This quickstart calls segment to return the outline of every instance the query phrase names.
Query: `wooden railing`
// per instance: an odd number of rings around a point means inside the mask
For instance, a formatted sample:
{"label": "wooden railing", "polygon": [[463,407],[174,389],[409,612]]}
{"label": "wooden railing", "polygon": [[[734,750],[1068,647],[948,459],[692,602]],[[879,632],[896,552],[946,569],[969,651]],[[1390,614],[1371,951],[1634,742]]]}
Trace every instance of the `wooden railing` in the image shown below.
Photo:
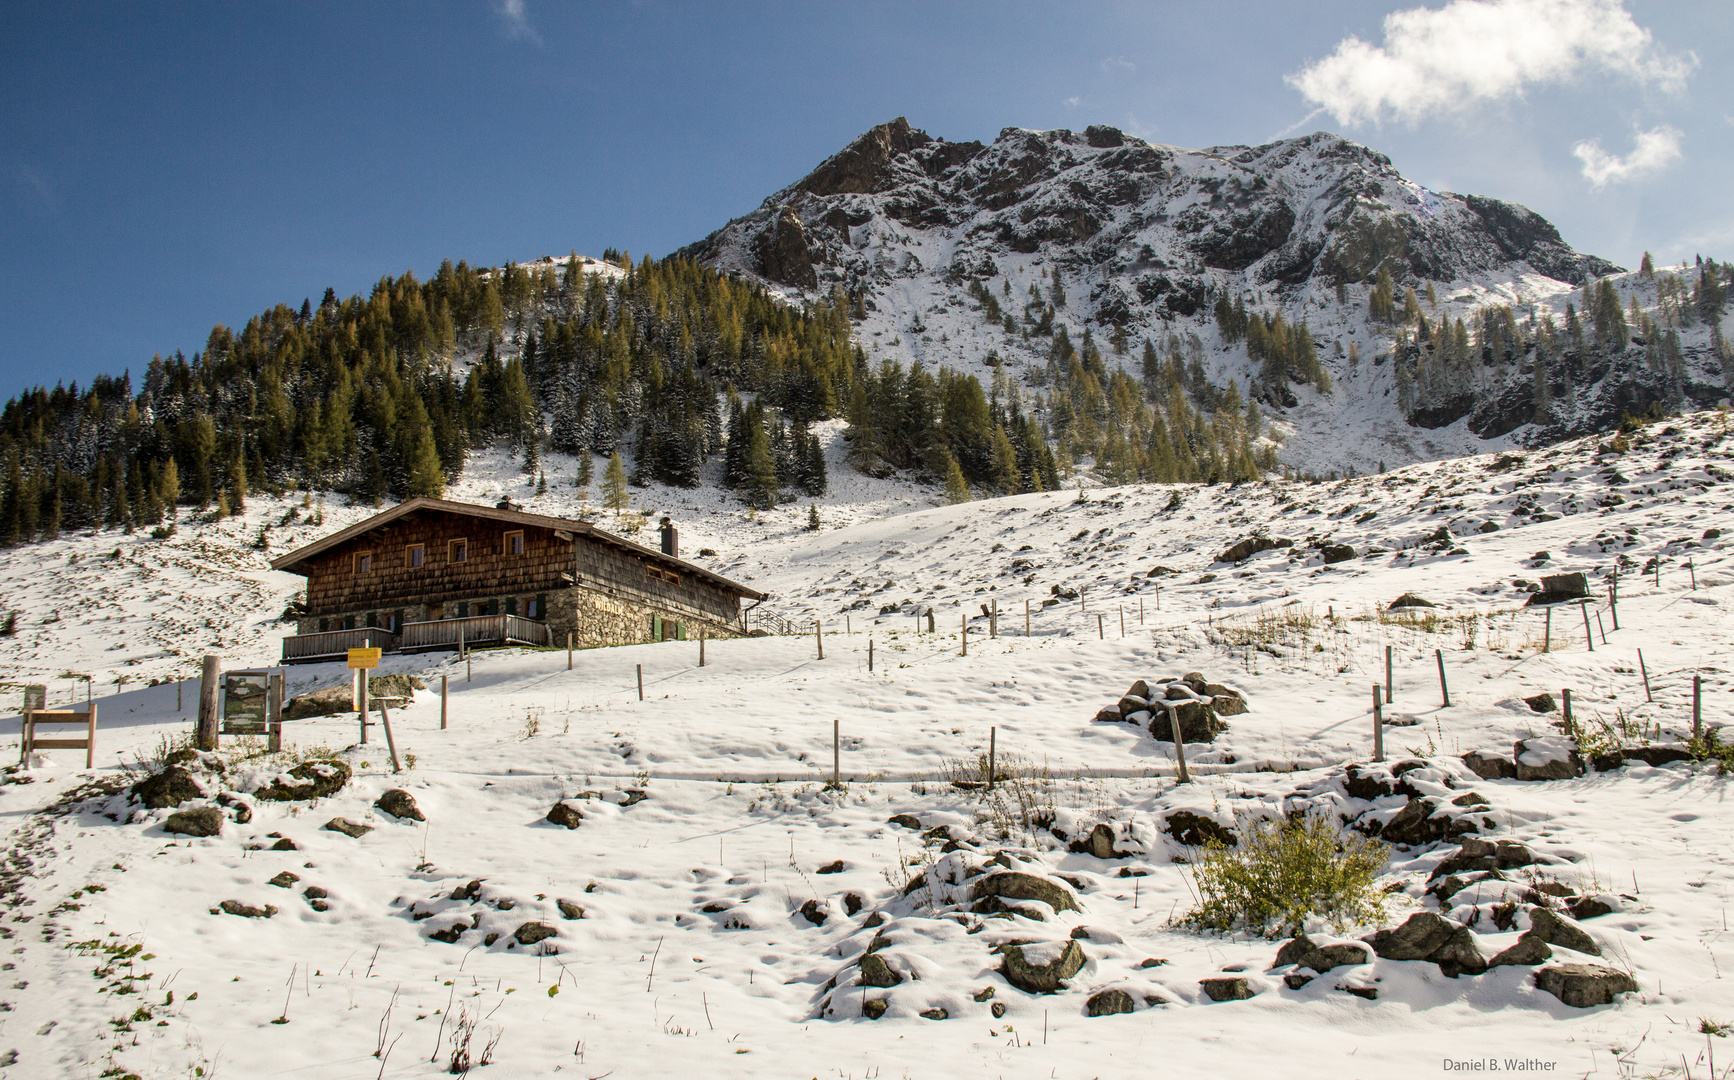
{"label": "wooden railing", "polygon": [[283,638],[283,662],[312,662],[346,656],[347,650],[352,648],[375,647],[390,653],[398,649],[398,635],[382,628],[372,627],[294,635]]}
{"label": "wooden railing", "polygon": [[405,623],[398,643],[402,651],[457,649],[461,642],[465,647],[492,644],[520,644],[547,646],[551,640],[545,623],[513,615],[494,615]]}

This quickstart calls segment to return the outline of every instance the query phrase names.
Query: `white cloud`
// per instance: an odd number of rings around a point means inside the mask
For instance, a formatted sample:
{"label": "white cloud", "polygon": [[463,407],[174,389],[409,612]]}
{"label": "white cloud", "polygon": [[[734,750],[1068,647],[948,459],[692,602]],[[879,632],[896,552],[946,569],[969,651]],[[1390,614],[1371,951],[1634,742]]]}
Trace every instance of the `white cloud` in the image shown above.
{"label": "white cloud", "polygon": [[1582,176],[1596,189],[1665,169],[1681,157],[1681,132],[1666,125],[1647,131],[1638,131],[1633,151],[1623,158],[1604,151],[1597,140],[1580,141],[1573,148],[1573,154],[1580,160]]}
{"label": "white cloud", "polygon": [[1110,73],[1117,71],[1136,71],[1136,64],[1121,56],[1117,56],[1103,59],[1100,64],[1101,70]]}
{"label": "white cloud", "polygon": [[1343,124],[1396,119],[1411,124],[1430,115],[1449,113],[1474,104],[1521,95],[1527,86],[1568,81],[1589,70],[1600,70],[1673,91],[1679,90],[1698,61],[1693,54],[1676,57],[1656,48],[1649,31],[1637,25],[1620,0],[1453,0],[1440,9],[1415,8],[1393,12],[1384,21],[1384,44],[1375,46],[1352,36],[1340,42],[1331,55],[1285,78],[1288,83]]}
{"label": "white cloud", "polygon": [[512,39],[528,41],[539,46],[543,43],[540,35],[529,22],[525,0],[495,0],[496,13],[502,18],[507,36]]}
{"label": "white cloud", "polygon": [[1072,96],[1064,99],[1063,103],[1070,108],[1076,109],[1081,103],[1081,98],[1077,96]]}

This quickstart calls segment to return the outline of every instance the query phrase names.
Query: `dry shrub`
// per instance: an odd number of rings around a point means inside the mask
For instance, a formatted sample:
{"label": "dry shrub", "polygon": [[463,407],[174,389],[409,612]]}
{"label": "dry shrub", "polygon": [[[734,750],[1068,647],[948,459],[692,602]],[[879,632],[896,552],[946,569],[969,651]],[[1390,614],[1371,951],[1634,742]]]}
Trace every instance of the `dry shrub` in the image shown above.
{"label": "dry shrub", "polygon": [[1199,901],[1185,920],[1195,928],[1225,931],[1243,929],[1271,938],[1299,933],[1310,915],[1322,916],[1338,929],[1379,920],[1384,915],[1384,897],[1374,884],[1387,861],[1389,849],[1384,843],[1340,829],[1322,815],[1289,821],[1242,818],[1236,822],[1237,846],[1232,848],[1215,841],[1196,852],[1190,863]]}

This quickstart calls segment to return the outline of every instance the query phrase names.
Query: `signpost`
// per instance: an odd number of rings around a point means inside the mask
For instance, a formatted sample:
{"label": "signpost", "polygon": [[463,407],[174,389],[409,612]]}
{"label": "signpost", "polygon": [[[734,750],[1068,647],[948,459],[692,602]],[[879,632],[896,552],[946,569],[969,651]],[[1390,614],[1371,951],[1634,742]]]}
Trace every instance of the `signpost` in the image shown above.
{"label": "signpost", "polygon": [[355,702],[360,726],[360,744],[367,745],[368,681],[367,671],[378,668],[383,649],[368,647],[366,648],[350,648],[347,652],[347,667],[356,672],[356,698]]}

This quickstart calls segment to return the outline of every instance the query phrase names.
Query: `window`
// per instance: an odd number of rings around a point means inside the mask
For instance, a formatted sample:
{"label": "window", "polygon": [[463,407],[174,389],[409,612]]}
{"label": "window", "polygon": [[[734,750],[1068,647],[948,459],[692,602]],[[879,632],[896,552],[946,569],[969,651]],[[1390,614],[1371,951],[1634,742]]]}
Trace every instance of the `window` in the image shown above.
{"label": "window", "polygon": [[515,616],[517,613],[517,597],[510,597],[505,599],[505,614]]}
{"label": "window", "polygon": [[421,543],[407,546],[406,553],[406,565],[411,568],[419,568],[424,566],[425,560],[425,547]]}
{"label": "window", "polygon": [[457,539],[448,542],[448,561],[452,563],[458,563],[467,561],[467,539]]}
{"label": "window", "polygon": [[649,576],[676,586],[680,586],[680,575],[656,566],[647,564],[647,572]]}
{"label": "window", "polygon": [[354,572],[357,576],[370,574],[372,569],[373,552],[360,552],[353,555]]}
{"label": "window", "polygon": [[456,617],[461,619],[469,616],[469,606],[468,602],[458,602],[456,605]]}
{"label": "window", "polygon": [[504,553],[509,556],[521,556],[525,554],[525,539],[523,530],[518,530],[505,533],[503,548]]}
{"label": "window", "polygon": [[545,594],[539,594],[526,600],[526,617],[533,619],[545,619],[545,611],[546,599]]}

